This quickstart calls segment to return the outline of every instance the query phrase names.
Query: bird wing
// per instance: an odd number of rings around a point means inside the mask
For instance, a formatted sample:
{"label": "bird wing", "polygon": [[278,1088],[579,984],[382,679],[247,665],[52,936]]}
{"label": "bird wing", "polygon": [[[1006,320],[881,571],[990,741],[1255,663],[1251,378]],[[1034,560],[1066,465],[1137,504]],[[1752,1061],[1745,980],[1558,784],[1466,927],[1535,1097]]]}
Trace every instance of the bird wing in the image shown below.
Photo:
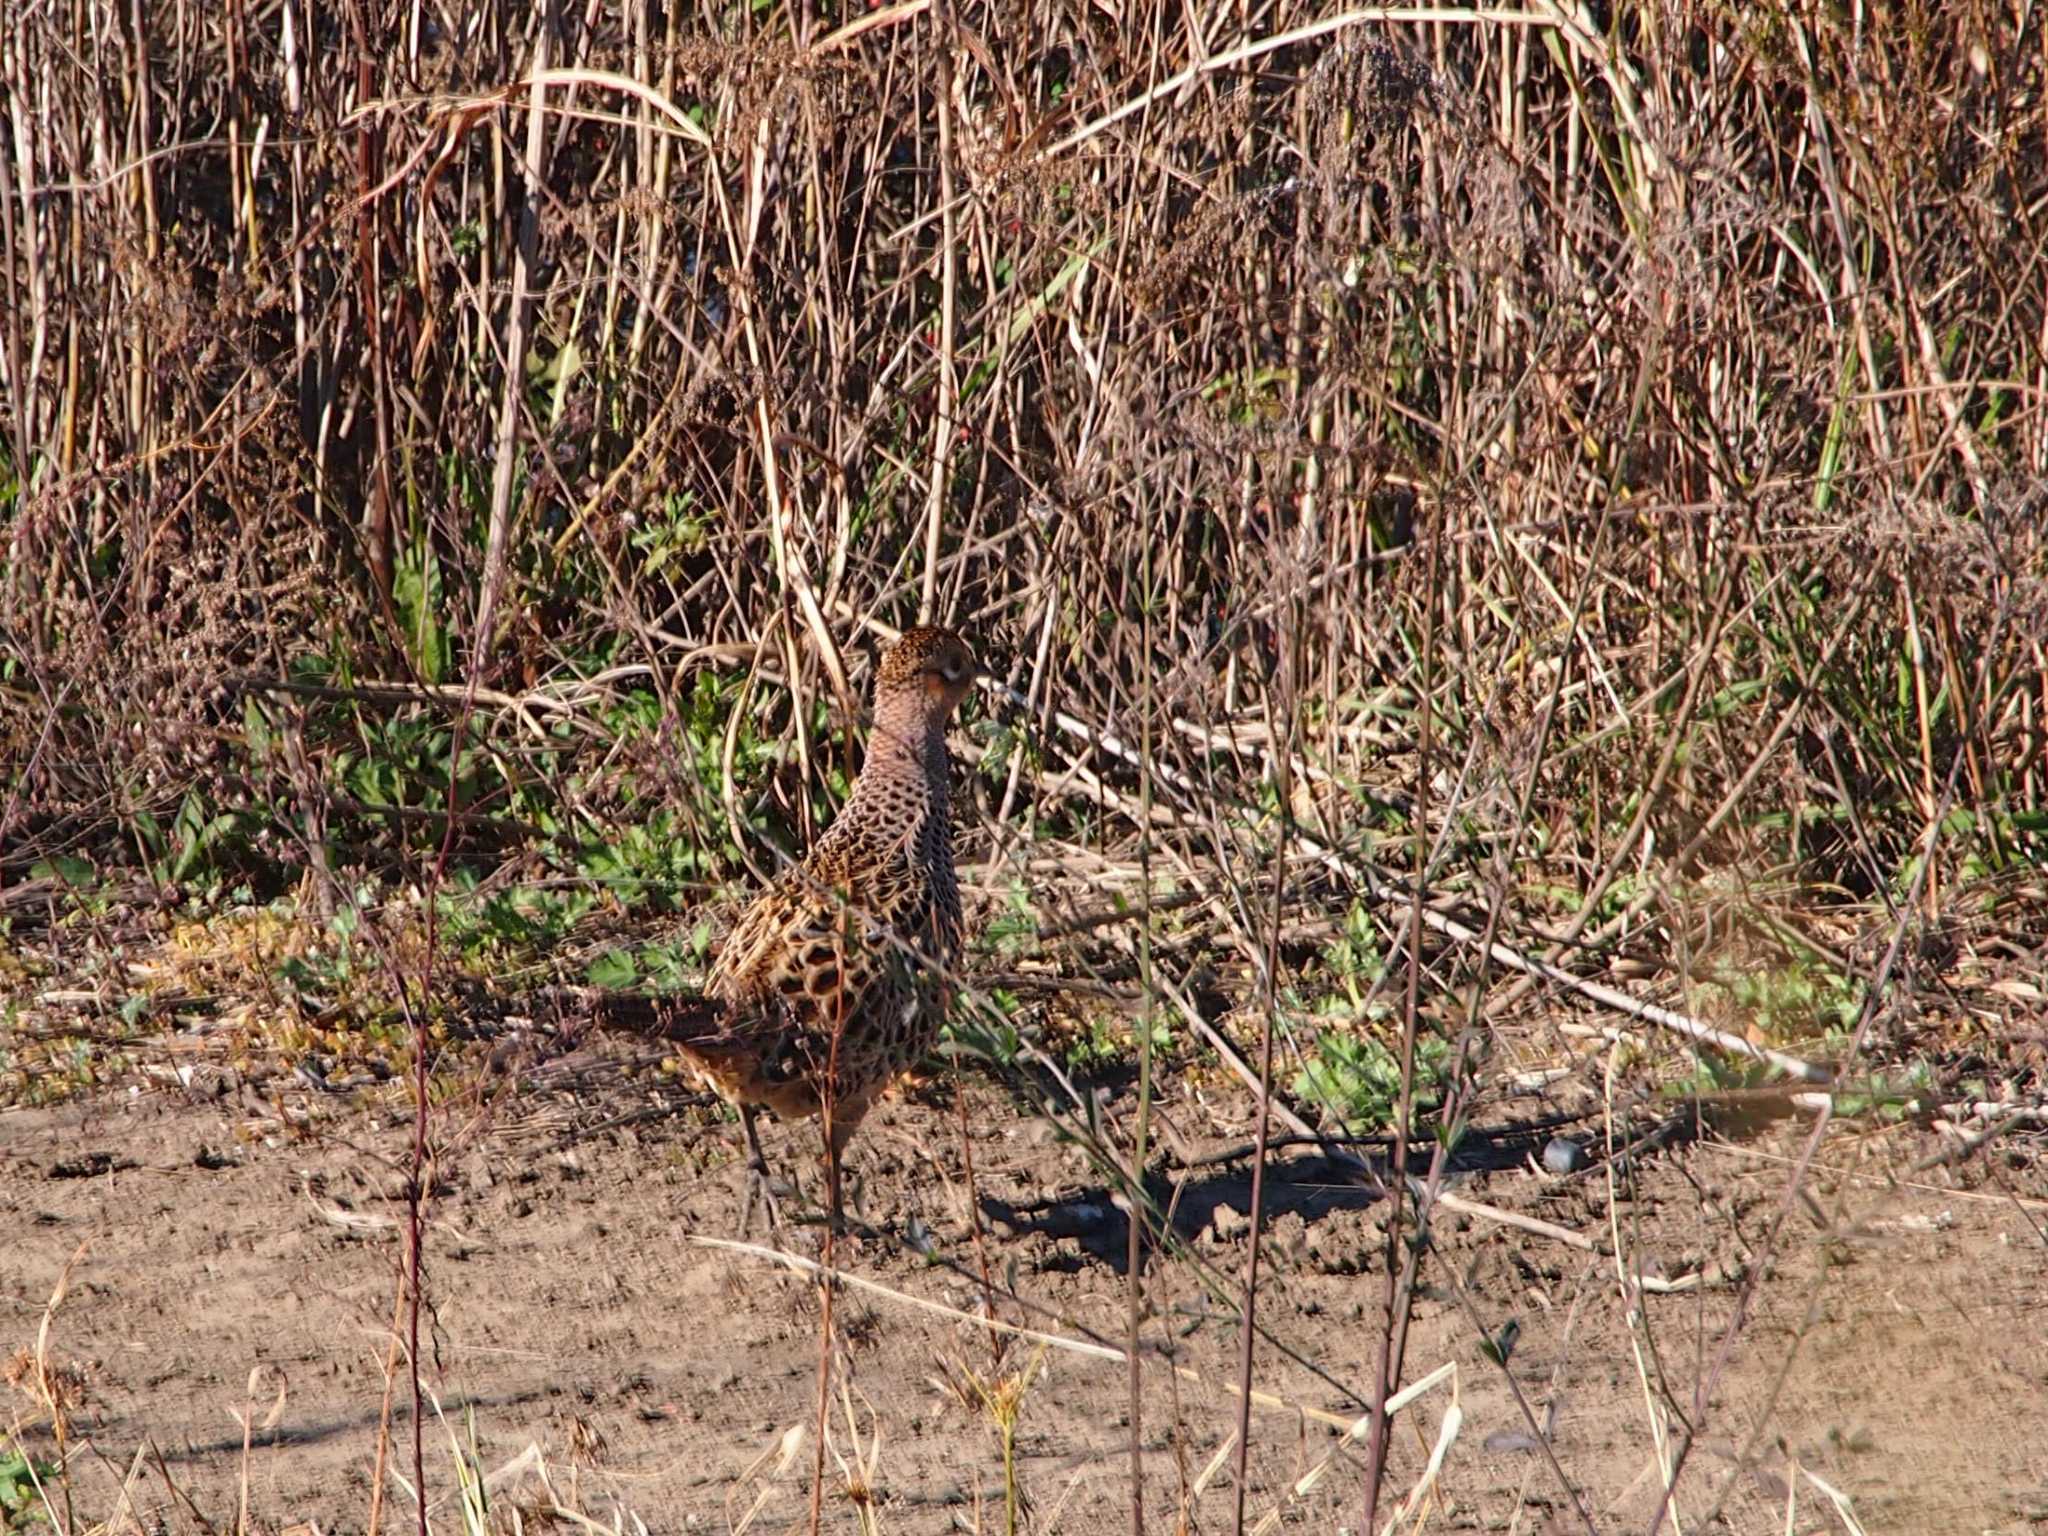
{"label": "bird wing", "polygon": [[[748,909],[722,946],[706,990],[733,1003],[736,1029],[746,1020],[765,1035],[808,1037],[799,1043],[813,1052],[825,1044],[842,1021],[897,1012],[913,1000],[906,990],[951,952],[930,884],[908,856],[853,862],[837,860],[823,843],[807,860],[783,873]],[[764,1056],[782,1054],[763,1037]]]}

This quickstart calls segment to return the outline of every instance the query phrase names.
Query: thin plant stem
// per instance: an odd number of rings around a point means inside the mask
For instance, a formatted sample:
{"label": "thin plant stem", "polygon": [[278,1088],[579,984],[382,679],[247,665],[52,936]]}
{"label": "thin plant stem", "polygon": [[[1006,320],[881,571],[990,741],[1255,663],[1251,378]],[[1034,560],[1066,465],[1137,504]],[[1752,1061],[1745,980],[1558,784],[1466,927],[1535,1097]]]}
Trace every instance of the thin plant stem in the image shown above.
{"label": "thin plant stem", "polygon": [[[1279,817],[1272,864],[1272,898],[1261,977],[1261,1014],[1255,1142],[1252,1169],[1249,1251],[1246,1262],[1241,1329],[1232,1536],[1243,1532],[1248,1490],[1250,1416],[1256,1331],[1255,1322],[1264,1217],[1265,1177],[1269,1146],[1276,976],[1287,893],[1288,817]],[[1299,652],[1299,612],[1291,607],[1283,634],[1275,716],[1282,725],[1272,760],[1278,804],[1288,806],[1292,791],[1291,750],[1297,698],[1296,683]]]}
{"label": "thin plant stem", "polygon": [[1395,1106],[1388,1192],[1382,1325],[1366,1465],[1364,1516],[1368,1530],[1375,1527],[1389,1444],[1386,1402],[1399,1388],[1415,1276],[1426,1236],[1418,1224],[1414,1239],[1404,1242],[1410,1140],[1413,1126],[1415,1053],[1422,971],[1422,910],[1427,898],[1430,840],[1425,833],[1432,775],[1433,667],[1436,639],[1441,520],[1430,520],[1423,585],[1423,630],[1417,674],[1417,770],[1413,818],[1415,865],[1406,939],[1406,986],[1403,1006],[1399,1091]]}

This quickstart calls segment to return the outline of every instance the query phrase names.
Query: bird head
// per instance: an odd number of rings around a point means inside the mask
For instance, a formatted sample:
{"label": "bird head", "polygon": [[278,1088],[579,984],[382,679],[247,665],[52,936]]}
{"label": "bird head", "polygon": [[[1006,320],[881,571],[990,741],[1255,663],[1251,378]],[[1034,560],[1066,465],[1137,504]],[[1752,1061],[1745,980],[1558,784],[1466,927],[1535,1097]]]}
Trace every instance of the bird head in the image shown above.
{"label": "bird head", "polygon": [[942,720],[951,714],[972,688],[977,672],[976,661],[964,640],[952,630],[935,627],[918,627],[907,630],[882,658],[877,673],[877,703],[893,697],[913,697]]}

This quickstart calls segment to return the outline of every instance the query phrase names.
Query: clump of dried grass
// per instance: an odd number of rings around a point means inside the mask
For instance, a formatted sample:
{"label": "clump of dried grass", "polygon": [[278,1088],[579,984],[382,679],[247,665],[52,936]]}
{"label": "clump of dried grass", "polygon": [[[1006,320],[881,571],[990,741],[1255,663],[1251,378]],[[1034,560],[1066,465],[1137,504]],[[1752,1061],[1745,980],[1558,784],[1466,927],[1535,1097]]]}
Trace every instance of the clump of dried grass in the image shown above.
{"label": "clump of dried grass", "polygon": [[[1057,10],[891,19],[828,47],[772,10],[720,34],[646,16],[547,32],[549,62],[592,72],[544,101],[541,166],[506,159],[539,13],[508,13],[502,49],[477,51],[442,27],[355,31],[311,60],[278,19],[211,19],[167,54],[109,23],[76,40],[39,15],[10,43],[6,64],[53,103],[8,152],[34,215],[9,227],[10,457],[26,475],[7,516],[9,858],[17,868],[169,813],[186,794],[306,826],[349,736],[321,719],[301,750],[254,761],[222,678],[316,665],[330,678],[419,681],[425,627],[459,675],[484,585],[487,461],[505,384],[501,297],[529,211],[537,262],[501,606],[478,682],[513,691],[611,660],[648,665],[665,715],[684,707],[660,674],[705,647],[769,639],[793,707],[813,696],[819,620],[909,610],[925,548],[942,212],[961,252],[956,375],[970,375],[940,490],[940,604],[1079,713],[1131,734],[1142,710],[1190,708],[1182,689],[1145,699],[1144,679],[1177,668],[1222,680],[1200,709],[1219,721],[1254,709],[1277,623],[1296,626],[1327,720],[1314,749],[1346,778],[1401,776],[1344,743],[1346,699],[1415,700],[1416,528],[1432,526],[1453,558],[1438,600],[1457,640],[1436,701],[1445,721],[1475,721],[1523,658],[1568,669],[1557,727],[1604,743],[1537,777],[1535,811],[1584,825],[1588,795],[1642,783],[1656,750],[1639,711],[1689,654],[1733,687],[1786,574],[1813,592],[1844,587],[1867,557],[1886,590],[1924,582],[1942,672],[1982,667],[1990,700],[2012,698],[2026,624],[1984,653],[1998,605],[2031,613],[2042,560],[2012,502],[2044,454],[2029,378],[2038,294],[1999,279],[2028,266],[2032,193],[2016,64],[1962,5],[1900,55],[1830,19],[1796,35],[1699,8],[1621,13],[1605,39],[1564,26],[1355,27],[1195,74],[1136,115],[1095,126],[1154,79],[1110,36]],[[1765,710],[1723,717],[1686,793],[1709,801],[1771,724]],[[1236,760],[1196,753],[1160,721],[1182,769],[1240,799],[1255,793]],[[394,837],[346,812],[316,830],[375,864]],[[791,800],[830,758],[805,752],[745,791]],[[636,80],[697,116],[704,145],[597,72]],[[1896,597],[1856,609],[1873,653],[1896,648]],[[117,121],[97,87],[116,78],[151,111]],[[1957,89],[2008,129],[1988,139],[1948,105]],[[939,207],[940,115],[963,196]],[[1330,567],[1351,570],[1290,608],[1275,593]],[[1873,118],[1867,75],[1878,58],[1900,110]],[[1875,818],[1884,860],[1911,842],[1911,821]],[[602,732],[565,739],[551,767],[606,750]],[[2035,807],[2038,772],[1982,788]],[[697,531],[660,544],[662,497]],[[788,706],[761,723],[787,739],[812,717]],[[1190,61],[1216,54],[1161,18]],[[1594,556],[1597,507],[1623,519]],[[1046,522],[1019,515],[1040,495],[1066,510]],[[1578,639],[1555,628],[1583,590]],[[1131,618],[1163,602],[1148,641]],[[1506,701],[1528,716],[1535,676]]]}

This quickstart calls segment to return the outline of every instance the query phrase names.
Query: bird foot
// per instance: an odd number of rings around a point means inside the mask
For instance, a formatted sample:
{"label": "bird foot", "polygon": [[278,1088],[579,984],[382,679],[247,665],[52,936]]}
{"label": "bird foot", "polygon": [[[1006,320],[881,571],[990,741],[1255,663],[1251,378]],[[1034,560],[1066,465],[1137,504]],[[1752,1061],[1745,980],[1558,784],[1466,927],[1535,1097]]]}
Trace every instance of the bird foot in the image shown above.
{"label": "bird foot", "polygon": [[804,1256],[815,1260],[822,1265],[829,1263],[833,1276],[831,1282],[836,1288],[841,1284],[837,1274],[858,1261],[881,1235],[871,1228],[850,1223],[834,1228],[827,1212],[807,1210],[793,1219],[792,1239]]}
{"label": "bird foot", "polygon": [[843,1204],[836,1209],[828,1203],[824,1208],[806,1208],[793,1219],[804,1227],[811,1228],[821,1256],[828,1236],[841,1256],[859,1254],[869,1244],[888,1244],[890,1233],[867,1220],[864,1211],[857,1206],[850,1208]]}
{"label": "bird foot", "polygon": [[793,1186],[772,1176],[765,1161],[749,1160],[747,1167],[739,1233],[743,1239],[751,1234],[754,1209],[759,1205],[765,1214],[767,1235],[772,1243],[781,1224],[780,1201],[797,1193]]}

